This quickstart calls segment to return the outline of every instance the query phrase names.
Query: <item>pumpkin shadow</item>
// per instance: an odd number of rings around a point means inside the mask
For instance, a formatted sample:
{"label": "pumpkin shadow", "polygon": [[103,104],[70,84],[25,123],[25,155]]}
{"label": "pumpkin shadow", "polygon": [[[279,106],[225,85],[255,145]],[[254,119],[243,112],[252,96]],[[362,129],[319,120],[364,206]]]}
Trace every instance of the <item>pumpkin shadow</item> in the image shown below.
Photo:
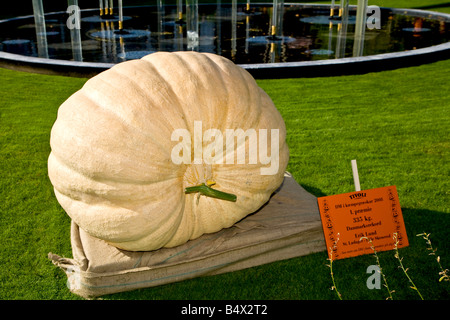
{"label": "pumpkin shadow", "polygon": [[[262,210],[272,202],[275,201],[279,201],[273,198],[287,183],[286,179],[284,179],[282,183],[271,195],[268,201],[262,205],[259,209],[252,213],[251,213],[240,220],[240,221],[256,214]],[[324,193],[319,189],[311,186],[299,184],[301,188],[312,196],[316,197],[316,198],[324,196],[326,196],[326,194]]]}
{"label": "pumpkin shadow", "polygon": [[306,185],[301,185],[305,190],[318,198],[321,197],[328,196],[320,189],[312,186]]}

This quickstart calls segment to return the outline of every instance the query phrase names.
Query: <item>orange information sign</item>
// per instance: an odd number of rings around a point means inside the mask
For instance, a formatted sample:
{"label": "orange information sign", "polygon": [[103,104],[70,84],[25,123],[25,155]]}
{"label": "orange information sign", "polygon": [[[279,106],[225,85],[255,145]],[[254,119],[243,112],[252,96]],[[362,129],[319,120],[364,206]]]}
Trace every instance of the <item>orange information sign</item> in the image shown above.
{"label": "orange information sign", "polygon": [[[333,260],[341,259],[366,254],[373,253],[372,244],[377,252],[391,250],[395,248],[394,235],[396,233],[397,249],[409,245],[398,196],[396,186],[385,187],[322,197],[318,197],[318,202],[327,249],[332,248]],[[373,244],[363,238],[363,237],[369,238]],[[330,253],[328,249],[329,258]]]}

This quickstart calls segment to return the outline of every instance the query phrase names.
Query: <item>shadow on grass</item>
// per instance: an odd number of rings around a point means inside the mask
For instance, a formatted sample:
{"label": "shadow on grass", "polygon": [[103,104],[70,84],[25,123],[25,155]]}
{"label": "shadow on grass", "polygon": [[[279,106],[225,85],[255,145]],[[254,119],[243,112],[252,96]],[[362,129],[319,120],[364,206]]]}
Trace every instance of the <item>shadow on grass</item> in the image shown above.
{"label": "shadow on grass", "polygon": [[445,8],[450,7],[450,2],[446,2],[446,3],[432,5],[428,5],[417,7],[412,8],[414,9],[419,9],[423,10],[434,9]]}
{"label": "shadow on grass", "polygon": [[432,234],[430,236],[433,246],[437,247],[441,255],[447,256],[446,260],[450,260],[450,241],[448,241],[448,231],[450,227],[450,215],[447,213],[422,209],[418,209],[402,208],[402,211],[410,243],[414,241],[413,237],[421,242],[425,241],[416,235],[424,232]]}
{"label": "shadow on grass", "polygon": [[319,189],[315,187],[310,186],[302,184],[301,185],[305,190],[313,195],[318,198],[321,197],[328,196],[328,195],[324,193]]}

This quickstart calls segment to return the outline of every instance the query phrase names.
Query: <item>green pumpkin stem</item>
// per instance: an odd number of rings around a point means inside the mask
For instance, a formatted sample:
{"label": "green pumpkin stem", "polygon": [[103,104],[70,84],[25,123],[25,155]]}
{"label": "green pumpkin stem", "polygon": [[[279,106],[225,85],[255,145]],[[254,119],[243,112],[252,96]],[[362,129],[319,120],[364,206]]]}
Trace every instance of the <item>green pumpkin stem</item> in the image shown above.
{"label": "green pumpkin stem", "polygon": [[237,198],[237,196],[236,195],[220,191],[212,188],[204,183],[203,184],[196,186],[189,187],[185,188],[185,192],[186,194],[195,193],[199,193],[202,195],[210,197],[228,201],[236,202]]}

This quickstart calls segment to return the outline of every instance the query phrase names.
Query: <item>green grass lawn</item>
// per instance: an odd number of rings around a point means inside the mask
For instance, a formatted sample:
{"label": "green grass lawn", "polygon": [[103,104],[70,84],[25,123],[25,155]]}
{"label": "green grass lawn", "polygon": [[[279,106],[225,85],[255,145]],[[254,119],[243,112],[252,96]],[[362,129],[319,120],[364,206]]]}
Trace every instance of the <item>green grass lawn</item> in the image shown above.
{"label": "green grass lawn", "polygon": [[[450,282],[438,282],[440,271],[434,257],[427,254],[425,241],[415,235],[427,231],[445,269],[450,267],[450,242],[447,237],[450,224],[449,195],[450,115],[449,60],[420,66],[363,75],[305,79],[259,80],[259,84],[271,97],[285,119],[291,156],[288,169],[299,183],[316,196],[330,195],[354,190],[350,161],[357,158],[362,189],[397,185],[410,246],[399,250],[409,274],[425,299],[450,299]],[[70,235],[70,221],[55,199],[47,174],[50,132],[60,104],[83,85],[86,79],[31,74],[0,69],[0,244],[0,299],[81,299],[69,292],[66,286],[66,276],[47,259],[48,251],[71,258]],[[332,287],[326,251],[319,253],[216,276],[200,278],[162,286],[106,296],[102,299],[337,299]],[[344,299],[365,299],[382,300],[388,296],[385,290],[368,290],[366,268],[376,262],[372,254],[333,262],[336,284]],[[392,251],[379,253],[380,261],[395,299],[420,299],[400,269]],[[403,6],[418,7],[419,1],[397,1]],[[396,1],[379,1],[388,6]],[[428,1],[439,4],[444,1]]]}

